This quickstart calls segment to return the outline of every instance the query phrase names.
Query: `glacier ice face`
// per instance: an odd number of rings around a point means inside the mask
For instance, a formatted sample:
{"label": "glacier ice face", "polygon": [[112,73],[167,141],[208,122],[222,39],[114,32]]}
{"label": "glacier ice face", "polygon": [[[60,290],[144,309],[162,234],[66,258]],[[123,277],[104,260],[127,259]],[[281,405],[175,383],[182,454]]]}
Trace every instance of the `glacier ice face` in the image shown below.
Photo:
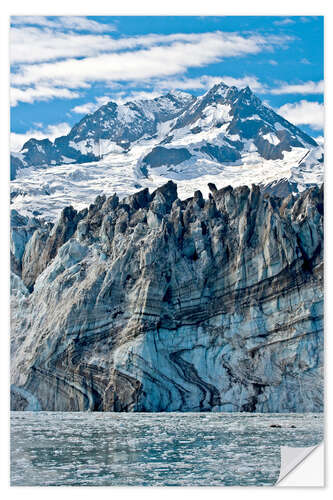
{"label": "glacier ice face", "polygon": [[[24,408],[24,393],[44,410],[155,411],[215,411],[296,412],[321,411],[323,407],[323,188],[313,187],[300,194],[277,198],[260,190],[258,186],[218,189],[210,183],[211,194],[206,200],[198,190],[191,198],[180,200],[177,195],[177,186],[171,181],[151,193],[145,189],[125,198],[99,196],[88,208],[78,212],[69,206],[54,225],[40,222],[28,239],[17,238],[12,298],[12,355],[11,374],[13,386],[12,409]],[[31,221],[26,218],[15,225],[20,236]]]}

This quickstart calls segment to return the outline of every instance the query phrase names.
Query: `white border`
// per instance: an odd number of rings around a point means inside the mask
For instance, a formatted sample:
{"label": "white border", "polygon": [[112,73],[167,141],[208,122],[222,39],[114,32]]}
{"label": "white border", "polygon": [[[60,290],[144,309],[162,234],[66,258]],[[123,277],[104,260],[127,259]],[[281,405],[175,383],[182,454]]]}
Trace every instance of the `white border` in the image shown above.
{"label": "white border", "polygon": [[[0,335],[1,341],[1,407],[1,439],[0,486],[3,497],[44,499],[46,495],[50,498],[71,498],[75,497],[86,498],[96,495],[100,498],[113,496],[130,497],[147,500],[151,499],[184,498],[198,499],[207,494],[210,499],[223,497],[232,498],[243,496],[247,499],[259,499],[282,494],[280,488],[242,488],[238,487],[228,488],[135,488],[71,487],[51,488],[9,488],[9,425],[8,421],[9,399],[8,395],[9,379],[9,296],[8,292],[9,260],[9,247],[8,236],[9,232],[8,199],[9,164],[8,160],[9,128],[8,55],[8,23],[10,15],[179,15],[325,15],[326,41],[326,164],[326,260],[326,285],[333,272],[332,256],[328,249],[332,249],[332,241],[333,227],[332,223],[333,183],[332,184],[333,167],[330,163],[329,132],[330,112],[328,91],[332,85],[330,78],[330,63],[333,40],[330,6],[333,2],[322,0],[280,0],[272,2],[265,0],[243,0],[233,1],[191,0],[158,2],[150,0],[93,1],[84,3],[80,0],[48,2],[44,0],[12,0],[0,6],[1,66],[1,104],[0,108],[1,168],[0,196],[1,210],[1,231],[2,239],[0,247],[2,271],[1,276],[1,312],[2,326]],[[303,500],[332,495],[332,482],[328,476],[326,489],[303,488],[293,489],[283,488],[283,497],[287,499],[300,495]],[[328,379],[331,372],[328,349],[332,317],[330,310],[333,306],[331,287],[326,286],[326,389],[329,387]],[[331,403],[327,396],[326,421],[329,421]],[[332,460],[326,457],[326,471],[332,469]],[[326,425],[327,437],[331,436]],[[329,442],[326,448],[330,449]]]}

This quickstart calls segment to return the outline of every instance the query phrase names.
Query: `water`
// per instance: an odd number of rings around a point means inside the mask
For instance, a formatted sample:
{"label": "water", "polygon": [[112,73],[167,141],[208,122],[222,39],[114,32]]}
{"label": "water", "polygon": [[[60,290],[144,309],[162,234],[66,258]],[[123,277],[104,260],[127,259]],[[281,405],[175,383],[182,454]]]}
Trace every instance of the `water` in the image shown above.
{"label": "water", "polygon": [[[89,485],[93,486],[104,485],[162,486],[177,485],[200,486],[243,485],[273,485],[278,478],[280,466],[280,445],[302,447],[318,444],[323,438],[323,414],[258,414],[178,413],[149,414],[145,413],[78,413],[56,412],[11,412],[11,484],[24,486]],[[271,424],[279,424],[282,428],[271,428]]]}

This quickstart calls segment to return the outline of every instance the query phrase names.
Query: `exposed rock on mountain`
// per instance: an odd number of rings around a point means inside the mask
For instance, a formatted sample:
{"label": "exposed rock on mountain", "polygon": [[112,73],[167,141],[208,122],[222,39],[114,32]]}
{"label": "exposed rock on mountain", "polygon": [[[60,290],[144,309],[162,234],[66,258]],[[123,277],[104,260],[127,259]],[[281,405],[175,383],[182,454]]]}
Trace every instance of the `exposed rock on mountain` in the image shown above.
{"label": "exposed rock on mountain", "polygon": [[[168,123],[160,135],[160,144],[172,143],[180,138],[191,147],[206,141],[205,132],[209,131],[218,140],[221,152],[218,156],[213,157],[220,162],[232,162],[241,157],[239,153],[248,147],[247,141],[252,140],[254,150],[264,159],[282,159],[284,151],[291,151],[291,147],[317,147],[316,142],[309,136],[267,107],[256,97],[248,87],[242,90],[219,83],[203,96],[198,98],[184,92],[175,92],[150,100],[143,100],[120,105],[111,101],[92,114],[86,116],[72,128],[68,135],[57,138],[53,143],[48,139],[41,140],[31,139],[23,145],[21,161],[27,166],[55,165],[65,162],[82,163],[97,160],[111,151],[128,150],[134,142],[142,138],[154,138],[162,124]],[[184,141],[184,136],[190,132],[193,137]],[[181,162],[191,157],[188,151],[188,156],[184,156]],[[170,147],[170,155],[174,154],[174,150]],[[230,154],[223,154],[224,148]],[[169,165],[171,161],[166,161],[165,165]],[[169,148],[165,147],[165,155]],[[205,147],[199,150],[205,152]]]}
{"label": "exposed rock on mountain", "polygon": [[39,408],[46,410],[153,411],[225,411],[292,412],[321,411],[323,407],[322,385],[323,315],[323,190],[315,187],[283,199],[263,193],[257,186],[219,189],[211,182],[209,199],[204,199],[200,191],[182,202],[177,196],[177,187],[172,181],[150,194],[147,188],[125,198],[99,196],[88,209],[78,212],[69,206],[55,225],[29,220],[13,213],[12,346],[12,409]]}
{"label": "exposed rock on mountain", "polygon": [[160,167],[164,165],[170,166],[171,165],[177,165],[190,158],[191,158],[191,155],[186,148],[168,148],[157,146],[143,159],[143,163],[147,163],[153,168]]}
{"label": "exposed rock on mountain", "polygon": [[18,171],[23,168],[25,167],[25,166],[22,161],[18,158],[12,155],[10,157],[10,179],[11,181],[15,179]]}
{"label": "exposed rock on mountain", "polygon": [[252,92],[249,87],[240,90],[235,87],[230,87],[220,82],[203,96],[199,98],[178,118],[172,131],[190,126],[192,133],[196,129],[196,134],[208,128],[223,128],[224,141],[239,151],[244,149],[246,140],[252,140],[260,155],[266,159],[273,159],[282,158],[283,151],[290,151],[292,147],[317,146],[316,142],[306,134],[263,104]]}
{"label": "exposed rock on mountain", "polygon": [[[81,163],[99,160],[110,148],[112,143],[111,150],[126,150],[130,144],[144,136],[152,136],[157,133],[158,126],[180,115],[196,98],[186,93],[175,92],[150,100],[142,100],[121,105],[111,101],[101,107],[95,112],[86,116],[72,128],[68,135],[56,138],[53,144],[49,139],[39,140],[31,139],[24,144],[22,148],[21,160],[25,166],[33,166],[52,165],[71,162],[76,163]],[[16,158],[13,155],[13,166]]]}
{"label": "exposed rock on mountain", "polygon": [[[120,198],[133,194],[140,187],[154,190],[170,179],[177,182],[179,197],[183,199],[193,195],[194,190],[205,188],[209,182],[213,182],[219,187],[259,184],[272,184],[284,179],[296,186],[296,192],[301,191],[314,184],[321,184],[323,180],[323,149],[309,136],[267,107],[248,88],[240,89],[219,83],[202,96],[195,97],[183,92],[175,92],[150,100],[131,101],[121,105],[111,101],[92,114],[86,116],[74,126],[67,136],[59,137],[55,141],[31,139],[25,143],[21,152],[13,153],[11,172],[12,182],[11,205],[23,215],[34,215],[38,212],[53,222],[64,207],[71,204],[77,209],[81,209],[103,191],[106,197],[116,191]],[[202,195],[208,196],[207,189]]]}

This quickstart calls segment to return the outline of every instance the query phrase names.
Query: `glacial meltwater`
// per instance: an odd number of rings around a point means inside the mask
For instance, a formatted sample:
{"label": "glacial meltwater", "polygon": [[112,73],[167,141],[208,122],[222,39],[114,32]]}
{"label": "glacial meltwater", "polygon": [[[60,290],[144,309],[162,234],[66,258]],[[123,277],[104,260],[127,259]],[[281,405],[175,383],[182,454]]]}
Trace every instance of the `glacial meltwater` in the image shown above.
{"label": "glacial meltwater", "polygon": [[169,413],[91,413],[49,412],[11,412],[11,485],[16,486],[56,486],[60,485],[91,486],[125,485],[140,486],[224,486],[241,485],[248,486],[273,485],[279,476],[280,462],[280,446],[305,447],[316,445],[323,440],[323,414]]}

